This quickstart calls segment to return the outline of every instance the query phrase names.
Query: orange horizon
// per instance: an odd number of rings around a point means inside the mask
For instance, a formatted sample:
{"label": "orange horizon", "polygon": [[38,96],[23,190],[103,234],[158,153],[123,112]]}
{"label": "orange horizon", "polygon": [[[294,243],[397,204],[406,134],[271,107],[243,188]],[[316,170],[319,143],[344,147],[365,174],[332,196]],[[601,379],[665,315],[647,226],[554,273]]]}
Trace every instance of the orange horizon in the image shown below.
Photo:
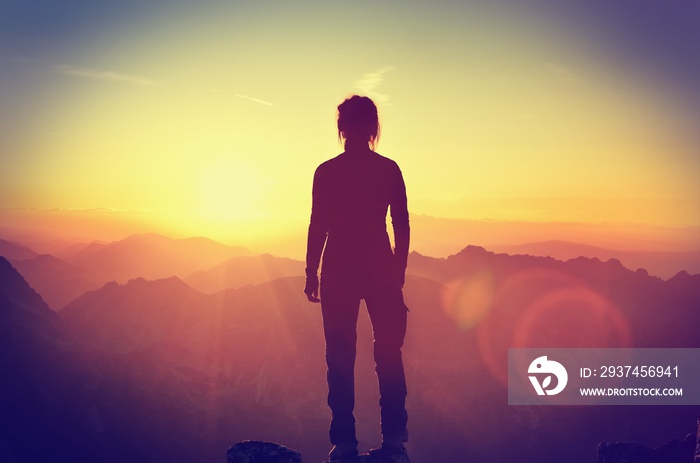
{"label": "orange horizon", "polygon": [[[468,245],[488,247],[510,246],[550,241],[561,241],[619,251],[659,252],[664,251],[677,252],[700,251],[700,227],[654,225],[625,222],[586,222],[471,219],[436,217],[423,214],[411,214],[412,239],[411,250],[435,257],[445,257],[458,252]],[[157,215],[148,212],[96,210],[89,211],[73,210],[55,210],[3,209],[0,214],[3,218],[3,226],[0,230],[0,238],[25,239],[37,242],[55,240],[77,243],[97,241],[106,242],[119,241],[135,234],[154,233],[176,239],[195,237],[204,237],[227,245],[242,246],[253,251],[303,260],[307,222],[302,219],[283,218],[279,221],[259,221],[256,226],[243,222],[237,227],[230,224],[230,232],[214,234],[194,228],[190,234],[159,220]],[[258,233],[262,227],[267,233]],[[274,226],[281,223],[282,227]]]}

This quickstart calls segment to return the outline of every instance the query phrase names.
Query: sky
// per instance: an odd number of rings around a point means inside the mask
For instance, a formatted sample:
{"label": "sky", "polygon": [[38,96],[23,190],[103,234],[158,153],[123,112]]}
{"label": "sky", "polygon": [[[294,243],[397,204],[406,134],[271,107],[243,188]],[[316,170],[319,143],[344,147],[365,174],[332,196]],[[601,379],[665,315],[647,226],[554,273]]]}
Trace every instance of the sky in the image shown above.
{"label": "sky", "polygon": [[13,225],[32,214],[34,226],[51,226],[50,216],[59,210],[97,219],[74,222],[84,236],[97,221],[130,224],[179,236],[205,235],[228,243],[291,233],[308,223],[313,171],[318,164],[342,151],[335,129],[336,106],[353,92],[370,96],[378,103],[383,132],[376,151],[397,161],[403,170],[412,214],[458,219],[537,222],[626,223],[681,227],[700,227],[700,52],[700,3],[693,1],[664,2],[646,0],[332,1],[83,1],[0,0],[0,218]]}

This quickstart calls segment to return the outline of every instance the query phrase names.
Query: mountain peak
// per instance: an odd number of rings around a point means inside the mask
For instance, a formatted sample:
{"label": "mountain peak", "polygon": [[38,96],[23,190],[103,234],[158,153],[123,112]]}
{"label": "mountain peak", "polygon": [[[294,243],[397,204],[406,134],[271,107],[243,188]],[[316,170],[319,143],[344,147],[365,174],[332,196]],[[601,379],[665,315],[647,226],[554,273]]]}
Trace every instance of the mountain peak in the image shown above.
{"label": "mountain peak", "polygon": [[115,281],[108,282],[101,287],[93,291],[88,292],[85,296],[89,294],[92,295],[100,293],[129,293],[145,291],[149,293],[156,292],[160,293],[164,292],[173,293],[180,291],[188,291],[197,292],[194,289],[185,283],[179,278],[175,276],[170,277],[150,280],[142,277],[138,277],[130,279],[125,283],[121,284]]}
{"label": "mountain peak", "polygon": [[465,259],[474,260],[479,260],[487,259],[496,255],[495,253],[487,250],[483,247],[474,245],[468,245],[456,254],[447,257],[447,261],[460,261]]}
{"label": "mountain peak", "polygon": [[60,313],[62,318],[76,336],[99,344],[107,351],[123,353],[132,352],[165,342],[173,336],[200,320],[204,312],[200,309],[208,303],[209,297],[188,286],[177,277],[172,277],[155,280],[148,280],[139,277],[122,284],[111,282],[94,291],[87,292],[65,306]]}
{"label": "mountain peak", "polygon": [[42,254],[27,260],[27,262],[30,262],[36,265],[53,268],[67,270],[73,270],[75,267],[60,259],[50,254]]}
{"label": "mountain peak", "polygon": [[29,248],[18,243],[6,240],[0,239],[0,255],[13,260],[22,260],[34,258],[38,255],[36,252]]}
{"label": "mountain peak", "polygon": [[117,285],[119,286],[123,286],[127,288],[136,288],[149,286],[154,287],[176,289],[192,289],[187,284],[182,281],[178,276],[171,276],[170,277],[151,280],[148,280],[142,277],[139,277],[128,280],[125,285]]}
{"label": "mountain peak", "polygon": [[454,256],[481,256],[494,255],[495,253],[488,251],[483,247],[475,245],[468,245]]}
{"label": "mountain peak", "polygon": [[6,298],[31,312],[42,315],[52,313],[53,312],[46,304],[40,295],[32,288],[15,268],[11,264],[8,260],[0,256],[0,293],[4,294]]}
{"label": "mountain peak", "polygon": [[210,268],[232,257],[252,254],[246,248],[225,245],[203,237],[176,239],[152,233],[132,235],[122,240],[102,245],[89,247],[70,258],[69,263],[83,268],[90,272],[91,280],[99,285],[110,281],[125,282],[140,276],[148,280],[154,280],[175,275],[182,277]]}
{"label": "mountain peak", "polygon": [[688,271],[682,270],[678,272],[672,277],[667,281],[670,283],[676,285],[689,285],[694,286],[700,288],[700,274],[695,274],[691,275]]}

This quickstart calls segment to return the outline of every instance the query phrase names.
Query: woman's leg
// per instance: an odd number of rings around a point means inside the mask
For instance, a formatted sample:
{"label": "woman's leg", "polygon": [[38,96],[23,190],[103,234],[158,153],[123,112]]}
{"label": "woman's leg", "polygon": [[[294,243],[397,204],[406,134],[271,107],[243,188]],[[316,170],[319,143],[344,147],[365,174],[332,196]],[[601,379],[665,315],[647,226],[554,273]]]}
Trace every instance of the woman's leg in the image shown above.
{"label": "woman's leg", "polygon": [[321,301],[326,348],[327,378],[329,391],[328,396],[328,404],[332,412],[332,416],[329,435],[331,443],[335,445],[350,444],[358,444],[355,434],[354,401],[354,368],[356,352],[356,328],[360,298],[349,289],[322,282],[321,289]]}
{"label": "woman's leg", "polygon": [[407,391],[401,350],[406,332],[407,320],[407,309],[403,301],[401,290],[384,286],[370,291],[365,299],[372,323],[374,336],[374,354],[380,390],[381,428],[385,441],[393,440],[407,441],[407,412],[405,408],[405,402]]}

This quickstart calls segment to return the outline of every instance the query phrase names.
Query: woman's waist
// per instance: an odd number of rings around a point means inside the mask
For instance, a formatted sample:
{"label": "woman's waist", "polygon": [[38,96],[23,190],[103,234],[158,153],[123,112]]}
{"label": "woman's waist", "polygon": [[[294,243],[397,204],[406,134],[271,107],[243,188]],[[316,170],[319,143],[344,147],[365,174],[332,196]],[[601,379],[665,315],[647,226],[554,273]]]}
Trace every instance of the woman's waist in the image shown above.
{"label": "woman's waist", "polygon": [[363,231],[354,233],[348,232],[337,232],[329,231],[326,244],[326,250],[332,250],[339,253],[347,253],[365,255],[373,255],[387,251],[391,252],[391,246],[388,234],[386,230],[374,232]]}

